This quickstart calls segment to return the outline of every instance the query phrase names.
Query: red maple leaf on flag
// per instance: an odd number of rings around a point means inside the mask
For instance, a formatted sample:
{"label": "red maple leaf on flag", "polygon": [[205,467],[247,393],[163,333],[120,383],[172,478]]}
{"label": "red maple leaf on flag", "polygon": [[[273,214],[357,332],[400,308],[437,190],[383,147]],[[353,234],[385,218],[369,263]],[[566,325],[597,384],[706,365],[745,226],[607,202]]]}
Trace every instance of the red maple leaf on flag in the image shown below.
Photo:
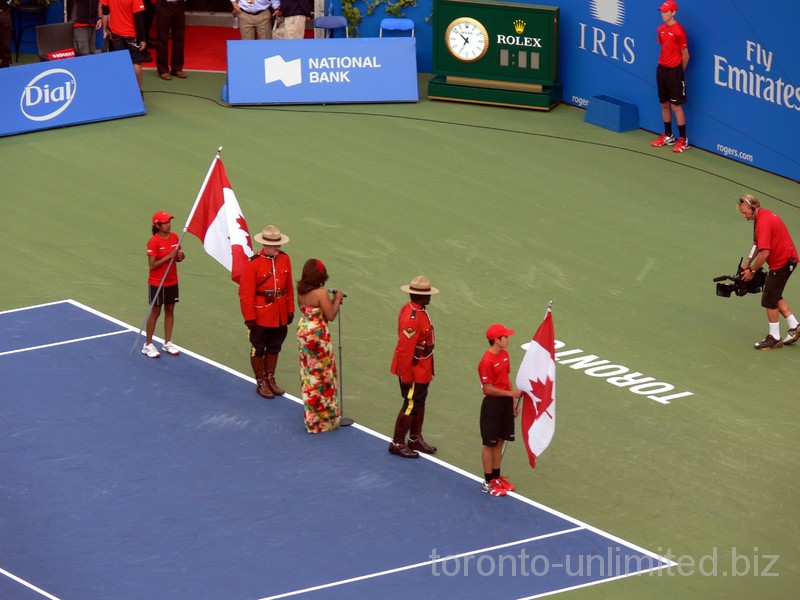
{"label": "red maple leaf on flag", "polygon": [[548,376],[544,382],[529,380],[534,398],[532,399],[537,415],[544,413],[552,419],[553,417],[548,411],[554,400],[553,393],[553,382]]}
{"label": "red maple leaf on flag", "polygon": [[236,221],[240,229],[246,233],[247,241],[248,248],[252,248],[252,242],[247,225],[246,221],[241,213],[237,218]]}

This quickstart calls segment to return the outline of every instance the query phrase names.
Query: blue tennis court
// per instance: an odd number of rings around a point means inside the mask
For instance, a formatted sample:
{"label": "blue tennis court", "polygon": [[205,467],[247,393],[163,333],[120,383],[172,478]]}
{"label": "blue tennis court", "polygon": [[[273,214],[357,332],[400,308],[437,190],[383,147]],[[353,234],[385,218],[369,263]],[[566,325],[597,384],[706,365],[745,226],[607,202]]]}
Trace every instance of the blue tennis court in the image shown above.
{"label": "blue tennis court", "polygon": [[71,300],[0,313],[0,474],[0,598],[27,600],[40,598],[124,600],[140,599],[395,598],[419,597],[484,598],[531,598],[669,567],[669,560],[515,494],[496,499],[480,493],[479,478],[434,459],[403,461],[386,453],[386,437],[358,425],[315,437],[304,432],[301,402],[290,396],[267,401],[256,395],[252,379],[188,351],[154,360],[130,352],[137,329]]}

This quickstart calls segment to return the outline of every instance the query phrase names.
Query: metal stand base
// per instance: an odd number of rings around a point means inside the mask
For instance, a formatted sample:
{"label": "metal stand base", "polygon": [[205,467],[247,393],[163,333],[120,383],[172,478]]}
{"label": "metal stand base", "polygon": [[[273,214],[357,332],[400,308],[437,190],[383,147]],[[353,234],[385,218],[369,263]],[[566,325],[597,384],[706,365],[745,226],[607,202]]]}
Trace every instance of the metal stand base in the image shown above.
{"label": "metal stand base", "polygon": [[354,424],[354,420],[350,418],[344,417],[343,416],[340,420],[340,426],[344,427],[345,426],[349,426]]}

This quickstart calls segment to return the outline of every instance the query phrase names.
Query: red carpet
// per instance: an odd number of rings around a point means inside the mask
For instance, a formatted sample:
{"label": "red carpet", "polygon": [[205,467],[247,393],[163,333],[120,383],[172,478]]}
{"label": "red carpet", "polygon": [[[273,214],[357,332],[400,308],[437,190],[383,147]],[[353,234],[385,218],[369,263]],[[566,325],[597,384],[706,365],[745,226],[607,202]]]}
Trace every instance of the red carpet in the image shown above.
{"label": "red carpet", "polygon": [[[188,71],[209,71],[226,72],[227,68],[226,59],[226,44],[228,40],[240,40],[239,30],[232,27],[216,26],[186,26],[185,49],[185,62],[184,69]],[[142,65],[146,69],[155,69],[155,61]],[[313,37],[313,29],[306,31],[306,37]],[[150,48],[151,53],[155,59],[155,48]]]}

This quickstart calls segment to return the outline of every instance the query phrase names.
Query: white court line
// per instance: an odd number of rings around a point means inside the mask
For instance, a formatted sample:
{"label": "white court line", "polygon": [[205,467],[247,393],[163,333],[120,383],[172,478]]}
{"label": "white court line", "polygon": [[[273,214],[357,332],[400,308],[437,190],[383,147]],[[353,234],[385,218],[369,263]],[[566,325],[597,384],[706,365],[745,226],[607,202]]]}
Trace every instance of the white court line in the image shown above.
{"label": "white court line", "polygon": [[0,315],[4,315],[4,314],[31,310],[61,304],[68,303],[72,302],[69,300],[61,300],[57,301],[24,307],[13,309],[9,309],[2,311],[0,311]]}
{"label": "white court line", "polygon": [[[568,515],[514,492],[509,492],[507,495],[569,522],[573,523],[576,527],[565,532],[584,529],[665,564],[659,566],[606,579],[602,579],[529,597],[538,598],[570,590],[577,589],[649,572],[660,570],[664,568],[677,566],[677,563],[665,557],[602,530]],[[137,328],[74,300],[69,299],[63,301],[48,303],[30,307],[9,310],[0,313],[18,311],[44,307],[61,303],[69,303],[90,313],[123,327],[128,331],[137,332]],[[180,347],[183,353],[235,376],[255,384],[255,379],[210,359]],[[427,454],[420,454],[421,458],[432,461],[438,465],[480,483],[483,478]],[[356,423],[351,426],[384,441],[390,441],[389,437],[362,425]],[[379,573],[359,578],[344,580],[335,584],[337,585],[379,575]],[[413,565],[383,572],[383,574],[414,568],[420,565]],[[288,394],[283,395],[288,399],[302,405],[303,400]],[[272,599],[286,597],[285,595],[267,597]],[[506,545],[517,545],[524,542],[512,542]],[[298,591],[288,593],[292,595],[302,592]],[[309,588],[307,591],[319,588]],[[423,565],[432,563],[419,563]],[[162,340],[154,336],[158,341]]]}
{"label": "white court line", "polygon": [[566,534],[582,530],[581,526],[567,529],[525,539],[470,551],[437,559],[404,566],[329,583],[272,596],[259,599],[261,600],[275,600],[301,594],[320,590],[369,579],[423,567],[476,554],[488,552]]}
{"label": "white court line", "polygon": [[17,353],[26,352],[80,342],[106,337],[127,333],[129,333],[129,330],[121,330],[118,331],[79,338],[77,338],[35,346],[0,352],[0,357]]}
{"label": "white court line", "polygon": [[25,586],[38,593],[51,600],[60,600],[60,599],[52,595],[22,579],[1,568],[0,569],[0,573]]}

